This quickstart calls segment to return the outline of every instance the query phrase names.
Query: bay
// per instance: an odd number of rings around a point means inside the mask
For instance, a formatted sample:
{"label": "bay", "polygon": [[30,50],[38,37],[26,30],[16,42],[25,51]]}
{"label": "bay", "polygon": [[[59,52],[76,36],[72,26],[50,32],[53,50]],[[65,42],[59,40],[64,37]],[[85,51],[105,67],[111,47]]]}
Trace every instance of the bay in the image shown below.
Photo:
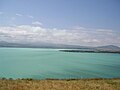
{"label": "bay", "polygon": [[65,52],[60,52],[59,49],[33,48],[0,48],[0,78],[4,78],[2,77],[8,78],[12,78],[16,79],[17,78],[24,78],[43,79],[49,78],[60,79],[68,79],[75,78],[73,79],[82,78],[120,78],[120,54],[108,53],[83,53]]}

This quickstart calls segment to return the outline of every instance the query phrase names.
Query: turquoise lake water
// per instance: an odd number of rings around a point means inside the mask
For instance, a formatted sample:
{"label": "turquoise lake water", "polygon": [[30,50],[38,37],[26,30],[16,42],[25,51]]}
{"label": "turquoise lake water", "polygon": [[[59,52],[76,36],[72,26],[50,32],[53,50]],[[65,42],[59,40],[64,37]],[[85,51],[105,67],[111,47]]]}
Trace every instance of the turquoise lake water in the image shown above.
{"label": "turquoise lake water", "polygon": [[0,78],[4,77],[7,78],[31,78],[36,79],[55,78],[60,79],[79,78],[120,78],[120,54],[106,53],[81,53],[65,52],[61,52],[57,49],[47,49],[29,48],[0,48]]}

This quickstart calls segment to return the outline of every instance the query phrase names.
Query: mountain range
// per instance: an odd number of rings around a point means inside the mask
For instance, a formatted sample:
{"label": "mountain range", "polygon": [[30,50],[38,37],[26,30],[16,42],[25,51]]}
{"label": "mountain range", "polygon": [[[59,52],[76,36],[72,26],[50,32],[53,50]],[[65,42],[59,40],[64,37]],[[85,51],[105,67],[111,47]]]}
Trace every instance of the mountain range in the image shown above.
{"label": "mountain range", "polygon": [[68,45],[60,44],[46,43],[36,43],[38,44],[34,43],[27,43],[23,44],[17,43],[13,43],[2,41],[0,41],[0,47],[12,47],[27,48],[51,48],[66,49],[79,49],[94,50],[109,51],[120,51],[120,47],[113,45],[100,46],[96,47],[85,46],[73,45]]}

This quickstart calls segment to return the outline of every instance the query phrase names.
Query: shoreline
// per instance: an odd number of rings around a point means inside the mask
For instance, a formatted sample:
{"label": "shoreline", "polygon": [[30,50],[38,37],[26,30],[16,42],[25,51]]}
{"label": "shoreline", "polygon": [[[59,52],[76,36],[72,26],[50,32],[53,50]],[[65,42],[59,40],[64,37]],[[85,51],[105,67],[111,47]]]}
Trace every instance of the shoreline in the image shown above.
{"label": "shoreline", "polygon": [[64,79],[50,78],[40,79],[26,78],[15,78],[17,79],[12,78],[8,78],[2,77],[4,78],[0,78],[0,80],[39,80],[37,81],[46,80],[113,80],[120,79],[120,78],[76,78]]}
{"label": "shoreline", "polygon": [[106,51],[102,50],[104,51],[98,50],[87,51],[83,50],[58,50],[62,52],[67,52],[80,53],[111,53],[120,54],[120,51]]}
{"label": "shoreline", "polygon": [[63,80],[67,81],[78,80],[113,80],[120,79],[120,77],[118,78],[69,78],[65,79],[53,78],[47,78],[41,79],[27,78],[19,78],[13,79],[15,78],[10,78],[0,77],[0,80],[36,80],[40,81],[45,80]]}

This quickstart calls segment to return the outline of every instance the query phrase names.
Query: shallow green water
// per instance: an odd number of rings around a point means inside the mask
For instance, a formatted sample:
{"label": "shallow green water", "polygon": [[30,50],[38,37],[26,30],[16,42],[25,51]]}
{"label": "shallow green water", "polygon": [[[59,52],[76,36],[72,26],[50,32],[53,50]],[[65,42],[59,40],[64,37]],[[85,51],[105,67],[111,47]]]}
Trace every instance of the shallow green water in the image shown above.
{"label": "shallow green water", "polygon": [[81,53],[65,52],[61,52],[57,50],[59,49],[42,49],[24,48],[0,48],[0,77],[13,78],[31,78],[36,79],[55,78],[61,79],[70,78],[120,78],[120,54],[104,53]]}

